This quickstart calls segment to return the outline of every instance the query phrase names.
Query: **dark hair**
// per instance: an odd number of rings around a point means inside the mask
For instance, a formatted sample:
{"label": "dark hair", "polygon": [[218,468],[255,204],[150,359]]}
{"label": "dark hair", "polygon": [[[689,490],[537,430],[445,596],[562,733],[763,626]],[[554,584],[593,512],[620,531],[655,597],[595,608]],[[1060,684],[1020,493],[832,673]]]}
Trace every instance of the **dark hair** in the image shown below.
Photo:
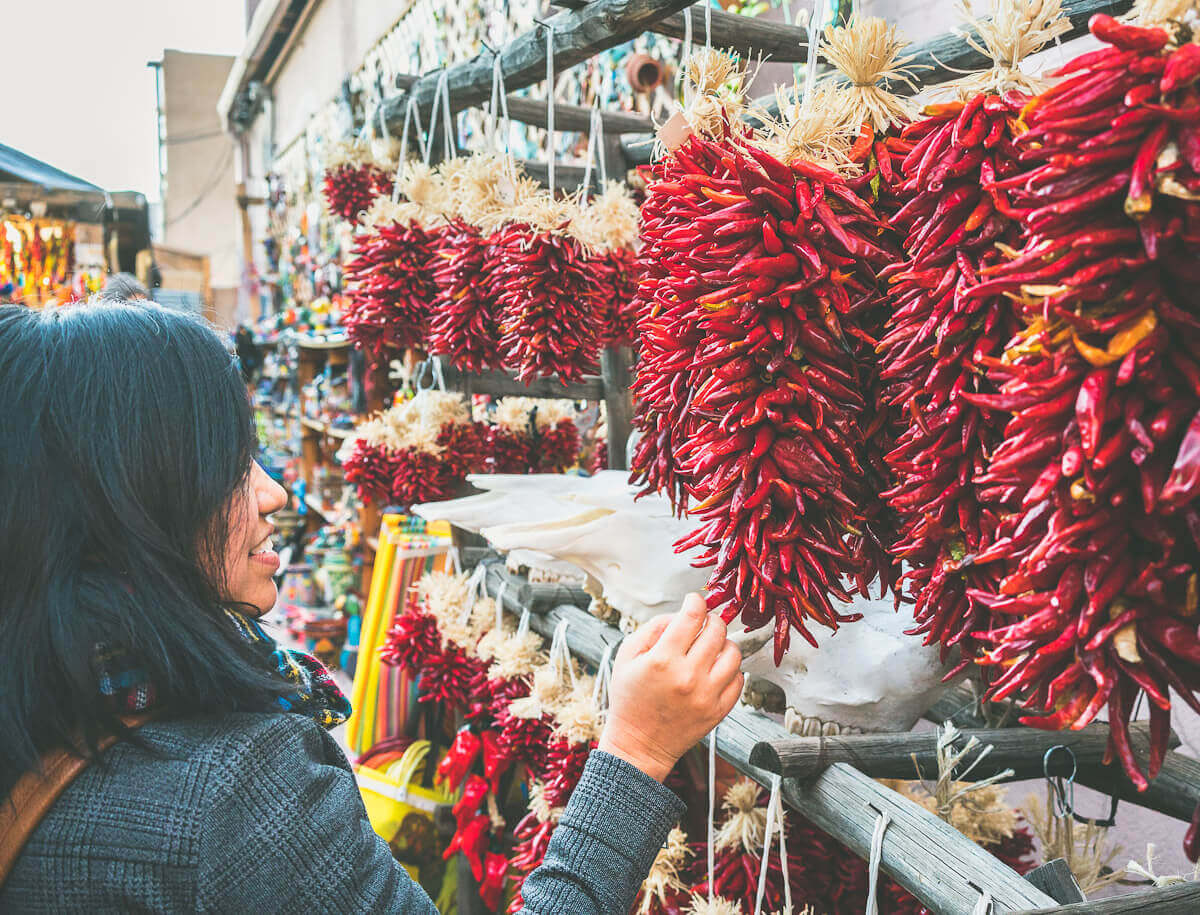
{"label": "dark hair", "polygon": [[39,311],[15,305],[0,308],[0,649],[0,797],[51,748],[83,743],[92,754],[100,734],[121,730],[117,713],[100,694],[95,666],[98,644],[129,651],[156,691],[156,706],[178,715],[262,707],[282,690],[282,680],[260,668],[224,612],[221,598],[228,516],[240,488],[246,485],[256,446],[250,409],[237,366],[217,335],[197,318],[160,308],[92,304]]}
{"label": "dark hair", "polygon": [[129,304],[135,301],[150,300],[150,294],[147,288],[132,274],[122,272],[109,275],[103,288],[96,296],[96,301],[113,304]]}

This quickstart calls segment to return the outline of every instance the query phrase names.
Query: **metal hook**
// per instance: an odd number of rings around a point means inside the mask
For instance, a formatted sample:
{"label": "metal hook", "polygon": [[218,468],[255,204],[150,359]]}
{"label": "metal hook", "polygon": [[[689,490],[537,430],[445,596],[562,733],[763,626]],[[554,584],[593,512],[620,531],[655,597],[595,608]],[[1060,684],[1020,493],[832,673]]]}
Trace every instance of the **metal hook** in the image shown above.
{"label": "metal hook", "polygon": [[[1047,750],[1043,758],[1043,772],[1054,796],[1055,816],[1060,819],[1069,815],[1082,824],[1090,824],[1102,827],[1110,827],[1114,825],[1120,799],[1115,796],[1111,796],[1109,813],[1106,819],[1099,819],[1082,816],[1075,808],[1074,799],[1075,779],[1078,767],[1076,758],[1071,748],[1064,745],[1054,745]],[[1050,762],[1054,753],[1060,750],[1065,752],[1071,760],[1071,772],[1067,777],[1050,775]]]}
{"label": "metal hook", "polygon": [[[1055,817],[1062,818],[1074,814],[1074,780],[1077,773],[1077,761],[1073,752],[1069,747],[1060,744],[1050,747],[1043,756],[1043,774],[1051,788],[1054,798]],[[1054,753],[1061,750],[1067,754],[1071,762],[1071,771],[1069,776],[1051,776],[1050,771],[1050,763]]]}

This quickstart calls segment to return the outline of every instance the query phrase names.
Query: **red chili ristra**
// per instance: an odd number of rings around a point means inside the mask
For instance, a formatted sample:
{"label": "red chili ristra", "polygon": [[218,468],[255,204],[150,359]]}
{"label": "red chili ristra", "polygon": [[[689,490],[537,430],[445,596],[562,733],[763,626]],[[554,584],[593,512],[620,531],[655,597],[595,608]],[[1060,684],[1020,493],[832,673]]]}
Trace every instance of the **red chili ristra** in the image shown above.
{"label": "red chili ristra", "polygon": [[474,227],[458,219],[439,232],[432,265],[436,289],[429,326],[429,348],[432,353],[446,355],[451,364],[464,372],[477,373],[498,368],[501,364],[499,313],[492,282],[491,268],[496,254],[493,244]]}
{"label": "red chili ristra", "polygon": [[793,628],[815,645],[809,625],[813,620],[832,629],[859,616],[836,609],[831,599],[850,600],[842,579],[864,583],[879,574],[851,540],[861,536],[873,495],[863,479],[861,415],[865,407],[858,366],[852,353],[853,303],[869,291],[874,272],[893,255],[878,237],[883,226],[841,176],[804,160],[783,163],[727,132],[719,141],[692,136],[658,167],[643,209],[641,360],[634,388],[642,437],[634,460],[634,480],[666,491],[673,503],[701,519],[697,532],[677,543],[677,549],[705,547],[696,564],[715,566],[708,588],[710,603],[728,620],[739,615],[750,629],[773,623],[776,660],[787,650]]}
{"label": "red chili ristra", "polygon": [[405,348],[424,345],[428,330],[430,313],[436,290],[429,267],[436,238],[416,223],[393,222],[360,231],[344,271],[347,288],[347,304],[343,320],[352,341],[379,364],[401,354]]}
{"label": "red chili ristra", "polygon": [[496,234],[496,261],[493,270],[502,334],[500,344],[506,366],[515,369],[520,380],[527,383],[536,377],[558,377],[564,384],[579,381],[585,373],[596,371],[597,344],[592,301],[593,275],[577,241],[568,235],[535,230],[524,224],[509,224]]}
{"label": "red chili ristra", "polygon": [[[1197,635],[1200,504],[1196,417],[1200,404],[1200,277],[1196,268],[1200,231],[1200,206],[1188,188],[1198,183],[1198,159],[1186,153],[1200,123],[1194,52],[1169,48],[1166,30],[1138,28],[1099,14],[1090,21],[1093,34],[1111,44],[1062,68],[1065,80],[1027,104],[1022,117],[1029,129],[1014,145],[1026,171],[985,183],[1001,205],[1017,215],[1025,232],[1025,244],[1012,260],[987,267],[971,295],[1014,294],[1028,327],[992,368],[1000,392],[970,397],[977,405],[1013,414],[984,474],[975,478],[980,491],[1020,502],[976,563],[995,563],[997,585],[972,593],[1001,620],[977,636],[995,646],[980,660],[998,669],[988,696],[1018,698],[1030,713],[1026,723],[1045,728],[1083,727],[1107,706],[1111,748],[1133,783],[1143,789],[1162,763],[1169,734],[1171,691],[1200,711],[1200,639]],[[1149,698],[1151,741],[1149,759],[1137,759],[1127,726],[1138,695]]]}
{"label": "red chili ristra", "polygon": [[393,178],[388,172],[370,164],[342,164],[326,170],[323,178],[322,189],[325,202],[331,212],[352,223],[357,222],[362,213],[366,212],[377,197],[391,195],[393,188]]}
{"label": "red chili ristra", "polygon": [[1004,427],[1003,417],[972,404],[964,395],[994,391],[978,366],[981,360],[999,356],[1015,329],[1011,306],[1002,295],[968,297],[963,292],[977,283],[979,269],[998,259],[996,243],[1014,244],[1020,231],[1013,220],[997,212],[991,195],[982,188],[983,175],[1008,177],[1018,166],[1001,148],[1001,140],[1011,144],[1010,123],[1025,99],[976,94],[967,100],[928,107],[925,117],[904,129],[901,139],[922,138],[899,163],[898,205],[891,224],[903,237],[904,259],[884,270],[892,310],[878,348],[884,399],[891,405],[902,429],[886,459],[896,484],[883,494],[900,517],[901,531],[892,552],[911,567],[905,576],[917,632],[930,644],[941,644],[943,659],[956,646],[961,649],[961,661],[949,677],[971,664],[979,650],[969,634],[988,626],[989,610],[969,599],[968,589],[994,585],[990,567],[973,565],[972,558],[989,544],[998,523],[996,506],[980,506],[972,479],[983,472],[987,455],[998,442]]}

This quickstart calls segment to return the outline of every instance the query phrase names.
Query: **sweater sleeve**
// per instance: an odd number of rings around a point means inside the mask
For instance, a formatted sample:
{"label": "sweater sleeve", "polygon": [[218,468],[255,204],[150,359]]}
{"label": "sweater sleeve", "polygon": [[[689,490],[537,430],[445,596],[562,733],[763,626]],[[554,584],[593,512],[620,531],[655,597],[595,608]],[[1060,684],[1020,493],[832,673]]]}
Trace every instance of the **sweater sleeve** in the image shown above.
{"label": "sweater sleeve", "polygon": [[580,780],[552,836],[544,862],[527,877],[522,888],[523,912],[533,915],[552,915],[569,912],[573,915],[607,915],[629,911],[637,893],[669,831],[684,813],[684,804],[674,793],[624,760],[593,749]]}
{"label": "sweater sleeve", "polygon": [[254,733],[241,736],[226,749],[213,778],[218,785],[205,812],[200,837],[197,909],[202,912],[346,912],[401,913],[408,915],[437,915],[431,900],[393,858],[386,843],[372,829],[356,785],[340,751],[315,723],[294,715],[264,716],[264,725]]}

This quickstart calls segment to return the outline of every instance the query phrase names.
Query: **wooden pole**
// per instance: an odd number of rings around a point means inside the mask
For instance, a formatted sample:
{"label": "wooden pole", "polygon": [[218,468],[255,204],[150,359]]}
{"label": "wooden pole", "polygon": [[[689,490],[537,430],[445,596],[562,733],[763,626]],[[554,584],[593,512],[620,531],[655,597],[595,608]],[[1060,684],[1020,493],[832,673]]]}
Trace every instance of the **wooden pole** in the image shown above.
{"label": "wooden pole", "polygon": [[[736,50],[743,58],[752,59],[760,56],[773,62],[805,62],[807,58],[807,30],[798,27],[729,13],[714,8],[711,12],[711,43],[714,48]],[[649,31],[680,40],[685,37],[686,29],[683,12],[676,12],[650,25]],[[704,42],[705,3],[694,3],[691,8],[693,42],[702,46]],[[553,0],[553,5],[569,9],[582,9],[589,0]]]}
{"label": "wooden pole", "polygon": [[[688,5],[688,0],[593,0],[580,10],[563,12],[547,20],[554,33],[554,64],[557,72],[568,69],[601,51],[622,44],[640,34],[654,23]],[[540,25],[508,42],[499,52],[506,88],[516,91],[546,79],[546,29]],[[451,111],[479,105],[490,97],[494,52],[483,51],[471,60],[451,66],[447,71]],[[423,123],[428,124],[430,111],[441,70],[418,78],[408,91],[385,101],[382,106],[389,131],[396,137],[401,134],[408,97],[415,98]]]}
{"label": "wooden pole", "polygon": [[[835,762],[847,763],[873,778],[934,778],[938,771],[937,751],[938,735],[933,732],[920,733],[872,734],[811,737],[792,737],[758,743],[750,753],[750,763],[788,778],[809,779]],[[987,745],[992,749],[964,778],[970,781],[984,780],[1010,768],[1014,773],[1010,781],[1043,777],[1043,762],[1049,750],[1058,746],[1069,748],[1075,759],[1073,767],[1070,754],[1056,750],[1048,759],[1051,775],[1069,776],[1073,770],[1102,765],[1109,739],[1108,724],[1096,723],[1078,731],[1044,731],[1026,727],[976,730],[963,730],[955,743],[961,748],[972,738],[978,739],[981,751]],[[1145,758],[1149,747],[1147,726],[1133,725],[1130,736],[1136,750]],[[972,763],[974,756],[963,761],[964,768]]]}

